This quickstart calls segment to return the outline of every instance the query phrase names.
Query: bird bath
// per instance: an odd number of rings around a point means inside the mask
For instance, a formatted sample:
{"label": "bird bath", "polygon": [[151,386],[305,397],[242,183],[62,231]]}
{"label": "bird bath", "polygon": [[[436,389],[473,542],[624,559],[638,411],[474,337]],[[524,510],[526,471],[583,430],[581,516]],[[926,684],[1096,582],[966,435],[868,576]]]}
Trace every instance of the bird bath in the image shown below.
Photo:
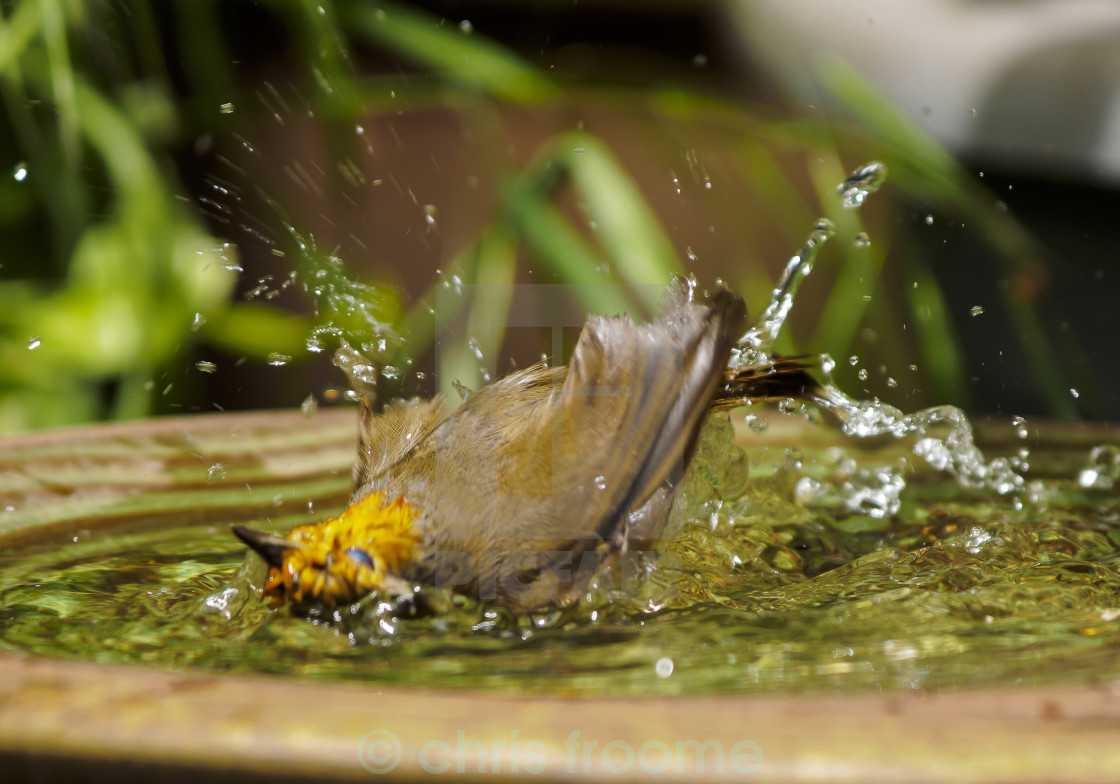
{"label": "bird bath", "polygon": [[[244,592],[216,607],[245,550],[227,531],[236,522],[279,530],[337,512],[347,499],[355,433],[355,412],[335,409],[308,418],[296,413],[216,414],[29,434],[0,441],[0,758],[15,777],[195,780],[413,779],[433,775],[477,779],[481,773],[552,780],[743,779],[763,781],[1098,781],[1120,776],[1120,656],[1116,494],[1077,482],[1092,447],[1120,442],[1117,428],[1032,424],[1028,441],[1001,423],[977,428],[977,442],[990,457],[1030,446],[1030,476],[1053,488],[1045,510],[1014,509],[1006,498],[965,488],[929,468],[910,475],[903,511],[889,520],[798,502],[801,476],[828,482],[848,457],[861,465],[894,465],[908,449],[898,440],[860,446],[833,430],[775,414],[767,433],[737,432],[752,469],[737,506],[704,506],[715,517],[689,523],[671,550],[674,594],[658,583],[660,605],[607,604],[596,615],[519,619],[460,602],[442,619],[330,624],[275,613]],[[699,455],[701,473],[721,463]]]}

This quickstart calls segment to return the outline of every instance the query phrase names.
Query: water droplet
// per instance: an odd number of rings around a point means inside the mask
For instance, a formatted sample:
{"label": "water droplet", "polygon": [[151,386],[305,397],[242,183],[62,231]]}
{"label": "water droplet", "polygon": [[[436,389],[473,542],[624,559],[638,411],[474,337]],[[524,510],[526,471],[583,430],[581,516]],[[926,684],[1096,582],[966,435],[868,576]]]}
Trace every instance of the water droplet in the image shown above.
{"label": "water droplet", "polygon": [[970,310],[970,314],[975,317],[984,313],[985,311],[984,307],[979,305],[975,305]]}
{"label": "water droplet", "polygon": [[658,659],[655,665],[655,672],[658,677],[664,679],[669,678],[672,674],[674,670],[674,660],[668,657],[663,657]]}
{"label": "water droplet", "polygon": [[291,361],[291,357],[277,352],[270,352],[267,357],[268,364],[272,366],[282,366]]}
{"label": "water droplet", "polygon": [[763,433],[767,431],[769,427],[769,423],[768,420],[761,416],[748,413],[745,417],[745,421],[748,427],[753,431],[757,433]]}
{"label": "water droplet", "polygon": [[1075,388],[1070,388],[1069,392],[1075,400],[1079,398],[1079,391]]}
{"label": "water droplet", "polygon": [[316,399],[313,394],[309,394],[302,402],[300,406],[301,411],[305,417],[310,418],[314,416],[317,411],[318,405]]}
{"label": "water droplet", "polygon": [[463,384],[457,378],[452,380],[451,385],[454,390],[459,394],[462,401],[466,401],[471,394],[471,390]]}
{"label": "water droplet", "polygon": [[468,348],[475,357],[480,361],[484,359],[484,355],[478,342],[475,337],[468,338]]}
{"label": "water droplet", "polygon": [[866,381],[868,377],[868,372],[865,368],[861,368],[857,373],[857,377],[862,381]]}
{"label": "water droplet", "polygon": [[191,322],[190,329],[193,332],[197,332],[206,323],[207,319],[203,314],[196,312]]}
{"label": "water droplet", "polygon": [[22,182],[25,181],[28,175],[27,163],[21,161],[14,166],[13,173],[13,179],[18,182]]}
{"label": "water droplet", "polygon": [[928,225],[933,225],[934,221],[934,217],[931,215],[927,215],[924,220],[925,224]]}
{"label": "water droplet", "polygon": [[892,377],[887,377],[887,383],[888,387],[893,388],[898,388],[898,382]]}
{"label": "water droplet", "polygon": [[1103,445],[1095,447],[1090,451],[1088,465],[1078,473],[1078,483],[1082,488],[1105,489],[1111,489],[1120,477],[1120,447],[1113,445]]}
{"label": "water droplet", "polygon": [[836,188],[841,197],[843,206],[850,209],[860,207],[868,195],[878,190],[886,179],[887,173],[886,166],[879,162],[871,162],[853,171],[844,182]]}
{"label": "water droplet", "polygon": [[471,34],[474,29],[472,23],[468,20],[465,19],[460,22],[459,27],[461,32],[465,34]]}
{"label": "water droplet", "polygon": [[226,115],[233,114],[235,110],[235,106],[232,102],[228,102],[220,105],[219,112]]}
{"label": "water droplet", "polygon": [[226,477],[226,468],[220,463],[216,463],[208,467],[208,480],[212,482],[216,482],[220,481]]}
{"label": "water droplet", "polygon": [[972,117],[976,117],[977,115],[977,111],[975,108],[971,108],[970,111],[970,116]]}
{"label": "water droplet", "polygon": [[791,470],[800,470],[803,466],[804,457],[802,452],[795,448],[788,448],[785,453],[785,467]]}
{"label": "water droplet", "polygon": [[704,54],[698,54],[693,57],[692,61],[692,65],[696,67],[703,67],[707,65],[708,61],[708,57]]}
{"label": "water droplet", "polygon": [[605,490],[607,487],[607,483],[604,475],[599,475],[594,478],[594,483],[595,487],[599,490]]}
{"label": "water droplet", "polygon": [[215,373],[217,369],[217,365],[213,362],[204,360],[195,363],[195,366],[198,371],[209,374]]}
{"label": "water droplet", "polygon": [[836,226],[830,219],[822,217],[815,224],[813,233],[815,238],[819,241],[824,241],[830,239],[836,235]]}
{"label": "water droplet", "polygon": [[818,501],[822,495],[822,486],[820,482],[808,476],[803,476],[797,482],[794,489],[794,498],[800,503],[804,505],[812,504]]}
{"label": "water droplet", "polygon": [[859,232],[854,236],[853,243],[854,247],[859,248],[865,248],[871,246],[871,241],[869,235],[865,232]]}
{"label": "water droplet", "polygon": [[396,380],[400,377],[401,373],[400,369],[398,367],[391,365],[386,365],[381,368],[380,375],[387,380]]}
{"label": "water droplet", "polygon": [[34,350],[40,347],[41,343],[40,337],[36,336],[31,336],[28,340],[27,346],[28,350]]}
{"label": "water droplet", "polygon": [[858,364],[859,360],[859,355],[851,355],[848,359],[849,365],[854,367]]}

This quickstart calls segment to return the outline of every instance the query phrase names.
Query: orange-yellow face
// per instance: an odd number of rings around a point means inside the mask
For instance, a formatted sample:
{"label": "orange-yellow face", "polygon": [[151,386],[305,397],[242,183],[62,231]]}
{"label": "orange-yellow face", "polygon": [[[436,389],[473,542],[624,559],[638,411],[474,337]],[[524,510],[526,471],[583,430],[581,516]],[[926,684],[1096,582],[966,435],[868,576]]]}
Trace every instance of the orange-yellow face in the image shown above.
{"label": "orange-yellow face", "polygon": [[381,492],[376,492],[351,505],[339,516],[314,525],[297,526],[286,539],[293,545],[284,551],[280,564],[271,566],[263,591],[275,601],[316,602],[331,606],[353,602],[380,588],[386,574],[399,574],[402,567],[413,558],[419,537],[413,529],[414,509],[401,497],[387,504]]}

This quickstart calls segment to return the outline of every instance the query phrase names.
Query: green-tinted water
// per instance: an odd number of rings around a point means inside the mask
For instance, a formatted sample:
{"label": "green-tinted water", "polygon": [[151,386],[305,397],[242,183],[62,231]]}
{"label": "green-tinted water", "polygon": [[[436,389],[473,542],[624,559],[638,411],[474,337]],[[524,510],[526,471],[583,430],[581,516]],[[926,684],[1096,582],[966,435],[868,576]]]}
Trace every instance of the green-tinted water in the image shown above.
{"label": "green-tinted water", "polygon": [[[9,649],[99,661],[293,674],[303,677],[545,693],[698,693],[935,688],[1001,684],[1111,681],[1120,678],[1120,499],[1109,489],[1082,488],[1076,481],[1089,449],[1035,450],[1031,466],[1049,494],[1044,506],[962,486],[948,475],[917,466],[903,440],[865,451],[827,427],[801,427],[749,437],[750,479],[726,432],[709,432],[674,519],[681,528],[659,567],[643,578],[631,572],[616,591],[608,574],[578,607],[547,617],[519,618],[440,594],[432,599],[446,610],[433,617],[401,619],[372,599],[332,619],[311,620],[270,609],[246,586],[243,546],[232,537],[220,508],[201,524],[130,533],[83,534],[60,543],[10,547],[0,555],[0,645]],[[805,476],[839,488],[856,467],[887,467],[908,481],[898,513],[880,518],[830,509],[824,492],[803,505]],[[289,512],[259,524],[281,532],[309,516]],[[1012,455],[1020,445],[1012,436],[1005,450]]]}

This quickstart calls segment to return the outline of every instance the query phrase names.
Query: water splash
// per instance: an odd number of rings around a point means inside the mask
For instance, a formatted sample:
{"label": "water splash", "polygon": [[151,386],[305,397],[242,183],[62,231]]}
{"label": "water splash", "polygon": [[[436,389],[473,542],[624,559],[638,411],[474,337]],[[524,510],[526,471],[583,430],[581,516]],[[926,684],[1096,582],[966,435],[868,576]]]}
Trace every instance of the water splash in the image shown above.
{"label": "water splash", "polygon": [[814,227],[801,251],[790,259],[768,305],[754,326],[743,335],[733,349],[729,367],[739,368],[766,362],[770,357],[769,353],[790,311],[797,292],[804,279],[809,275],[821,246],[836,234],[835,225],[826,218],[821,218]]}
{"label": "water splash", "polygon": [[[992,490],[1001,496],[1013,495],[1015,507],[1021,509],[1025,503],[1044,504],[1048,492],[1040,482],[1027,483],[1022,474],[1028,464],[1030,450],[1022,449],[1017,457],[987,460],[975,444],[971,423],[963,410],[952,406],[939,406],[908,414],[878,400],[865,401],[852,398],[831,384],[824,384],[812,397],[812,402],[839,421],[843,434],[860,439],[888,436],[898,439],[915,437],[912,453],[936,470],[947,472],[962,486]],[[799,254],[790,260],[759,321],[741,337],[728,364],[733,369],[771,361],[770,351],[791,310],[798,289],[812,269],[820,246],[835,235],[835,226],[826,219],[820,219]],[[828,485],[808,477],[800,479],[794,494],[804,502],[842,507],[847,512],[887,518],[899,511],[909,465],[907,460],[896,466],[866,468],[842,478],[838,485]],[[857,170],[838,188],[848,207],[856,207],[883,183],[887,169],[880,163],[870,163]],[[778,406],[784,414],[813,417],[802,402],[789,400]],[[1026,433],[1024,420],[1018,417],[1014,424],[1021,438]],[[866,369],[858,370],[860,381],[869,378]],[[1120,475],[1120,451],[1117,452],[1115,471]],[[854,367],[860,359],[854,355],[849,360]],[[758,417],[748,415],[753,429]],[[897,387],[897,381],[888,378],[889,385]],[[787,469],[795,469],[787,458]],[[830,369],[835,363],[827,359]]]}
{"label": "water splash", "polygon": [[[886,436],[897,438],[917,437],[911,452],[934,469],[950,473],[961,486],[991,490],[1002,496],[1013,495],[1015,508],[1022,508],[1024,503],[1041,504],[1045,502],[1046,490],[1040,482],[1027,483],[1020,471],[1025,470],[1030,450],[1022,449],[1016,457],[987,460],[975,443],[971,422],[963,410],[953,406],[939,406],[907,414],[878,400],[866,401],[853,399],[832,385],[824,385],[815,402],[838,420],[845,435],[862,439]],[[842,505],[848,510],[868,512],[874,516],[885,516],[897,513],[901,503],[900,496],[906,485],[904,473],[907,466],[902,465],[880,474],[877,469],[841,486]],[[813,500],[826,501],[828,492],[821,487]]]}
{"label": "water splash", "polygon": [[843,207],[851,209],[860,207],[868,195],[877,191],[886,180],[887,172],[886,166],[879,162],[870,162],[853,171],[837,188],[837,192],[841,196]]}

